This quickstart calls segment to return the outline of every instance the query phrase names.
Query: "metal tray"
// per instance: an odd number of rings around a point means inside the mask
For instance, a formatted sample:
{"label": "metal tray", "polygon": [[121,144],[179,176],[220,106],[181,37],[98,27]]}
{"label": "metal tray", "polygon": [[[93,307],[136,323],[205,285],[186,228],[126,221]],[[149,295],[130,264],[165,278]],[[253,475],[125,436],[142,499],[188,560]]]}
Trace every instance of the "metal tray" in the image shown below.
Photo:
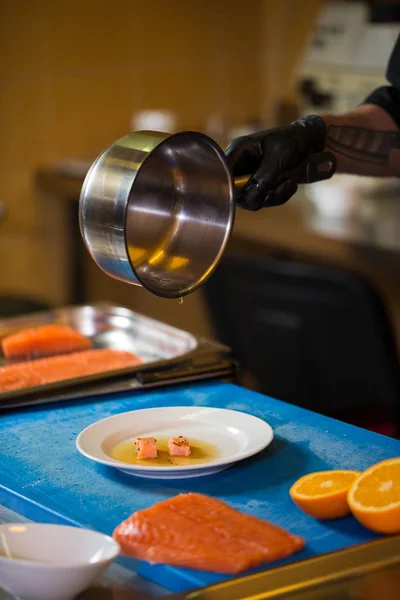
{"label": "metal tray", "polygon": [[[121,307],[99,304],[101,305],[68,307],[21,317],[0,320],[0,340],[7,335],[22,329],[53,323],[69,325],[91,339],[94,348],[109,348],[129,351],[140,357],[143,362],[136,366],[62,381],[13,391],[0,393],[0,408],[29,403],[27,399],[32,398],[32,402],[40,396],[46,401],[52,401],[85,395],[104,393],[142,387],[173,378],[185,377],[198,359],[205,359],[210,369],[221,361],[221,355],[229,354],[229,349],[224,346],[210,342],[198,340],[191,334]],[[8,364],[3,360],[1,364]],[[200,370],[204,373],[204,366]]]}

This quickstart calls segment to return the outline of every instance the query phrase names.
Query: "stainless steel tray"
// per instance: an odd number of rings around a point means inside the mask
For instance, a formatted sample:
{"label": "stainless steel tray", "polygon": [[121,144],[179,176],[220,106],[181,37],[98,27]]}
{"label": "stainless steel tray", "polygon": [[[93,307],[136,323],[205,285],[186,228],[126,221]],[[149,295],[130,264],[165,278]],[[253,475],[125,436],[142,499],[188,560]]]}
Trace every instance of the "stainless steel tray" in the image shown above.
{"label": "stainless steel tray", "polygon": [[22,329],[50,323],[58,323],[68,325],[90,338],[95,348],[110,348],[129,351],[140,357],[143,362],[135,367],[61,381],[9,392],[0,392],[0,408],[7,408],[40,402],[49,402],[96,394],[100,394],[165,384],[190,378],[202,377],[219,369],[225,374],[228,367],[234,370],[234,363],[223,359],[229,355],[229,349],[224,346],[204,340],[198,340],[191,334],[134,312],[125,308],[101,304],[92,306],[67,307],[32,315],[0,320],[0,339],[9,334]]}

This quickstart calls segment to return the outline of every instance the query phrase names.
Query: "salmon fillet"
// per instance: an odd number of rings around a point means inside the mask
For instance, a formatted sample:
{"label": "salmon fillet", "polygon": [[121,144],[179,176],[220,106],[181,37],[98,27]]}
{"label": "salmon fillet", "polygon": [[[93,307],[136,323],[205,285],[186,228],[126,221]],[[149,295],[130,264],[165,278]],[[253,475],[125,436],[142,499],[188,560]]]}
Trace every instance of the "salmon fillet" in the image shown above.
{"label": "salmon fillet", "polygon": [[72,328],[68,326],[56,324],[50,324],[41,327],[23,330],[5,337],[2,341],[2,348],[5,359],[31,359],[54,355],[86,350],[92,347],[91,341],[86,337]]}
{"label": "salmon fillet", "polygon": [[31,387],[104,372],[134,366],[142,362],[139,358],[128,352],[109,349],[93,349],[80,352],[13,364],[0,367],[0,392],[4,392]]}
{"label": "salmon fillet", "polygon": [[148,562],[229,574],[236,574],[261,565],[287,557],[302,549],[304,545],[304,540],[268,522],[239,512],[219,500],[195,493],[186,493],[161,502],[152,507],[135,513],[117,527],[113,534],[114,539],[120,544],[123,553]]}

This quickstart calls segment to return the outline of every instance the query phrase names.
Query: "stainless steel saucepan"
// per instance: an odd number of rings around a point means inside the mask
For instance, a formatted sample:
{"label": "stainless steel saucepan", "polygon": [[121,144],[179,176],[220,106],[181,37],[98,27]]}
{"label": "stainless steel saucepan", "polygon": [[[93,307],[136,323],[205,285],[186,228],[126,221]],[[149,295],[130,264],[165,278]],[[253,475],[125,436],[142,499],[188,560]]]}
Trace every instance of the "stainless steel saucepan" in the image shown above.
{"label": "stainless steel saucepan", "polygon": [[[154,294],[166,298],[180,298],[194,291],[208,278],[218,264],[231,234],[235,213],[235,189],[242,187],[248,181],[248,177],[233,179],[227,165],[224,152],[212,139],[200,133],[186,132],[171,134],[147,131],[132,133],[118,140],[97,158],[86,176],[80,196],[79,213],[81,232],[85,243],[93,259],[102,270],[112,277],[128,283],[142,286]],[[326,153],[313,157],[313,170],[318,173],[318,165],[326,164],[327,158],[334,160],[333,155]],[[327,175],[323,168],[313,179],[325,179]]]}

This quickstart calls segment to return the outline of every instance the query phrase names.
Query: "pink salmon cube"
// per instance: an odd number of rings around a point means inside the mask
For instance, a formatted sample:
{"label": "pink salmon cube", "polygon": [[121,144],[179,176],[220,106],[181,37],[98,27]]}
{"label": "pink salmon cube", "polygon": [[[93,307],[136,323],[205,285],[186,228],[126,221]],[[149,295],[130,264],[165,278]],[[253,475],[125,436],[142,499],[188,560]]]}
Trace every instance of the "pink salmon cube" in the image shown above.
{"label": "pink salmon cube", "polygon": [[177,437],[168,439],[168,448],[170,456],[182,456],[186,457],[191,454],[191,450],[188,438],[181,436]]}
{"label": "pink salmon cube", "polygon": [[138,459],[157,458],[158,453],[157,450],[156,440],[153,436],[148,438],[137,438],[135,442],[135,447]]}

